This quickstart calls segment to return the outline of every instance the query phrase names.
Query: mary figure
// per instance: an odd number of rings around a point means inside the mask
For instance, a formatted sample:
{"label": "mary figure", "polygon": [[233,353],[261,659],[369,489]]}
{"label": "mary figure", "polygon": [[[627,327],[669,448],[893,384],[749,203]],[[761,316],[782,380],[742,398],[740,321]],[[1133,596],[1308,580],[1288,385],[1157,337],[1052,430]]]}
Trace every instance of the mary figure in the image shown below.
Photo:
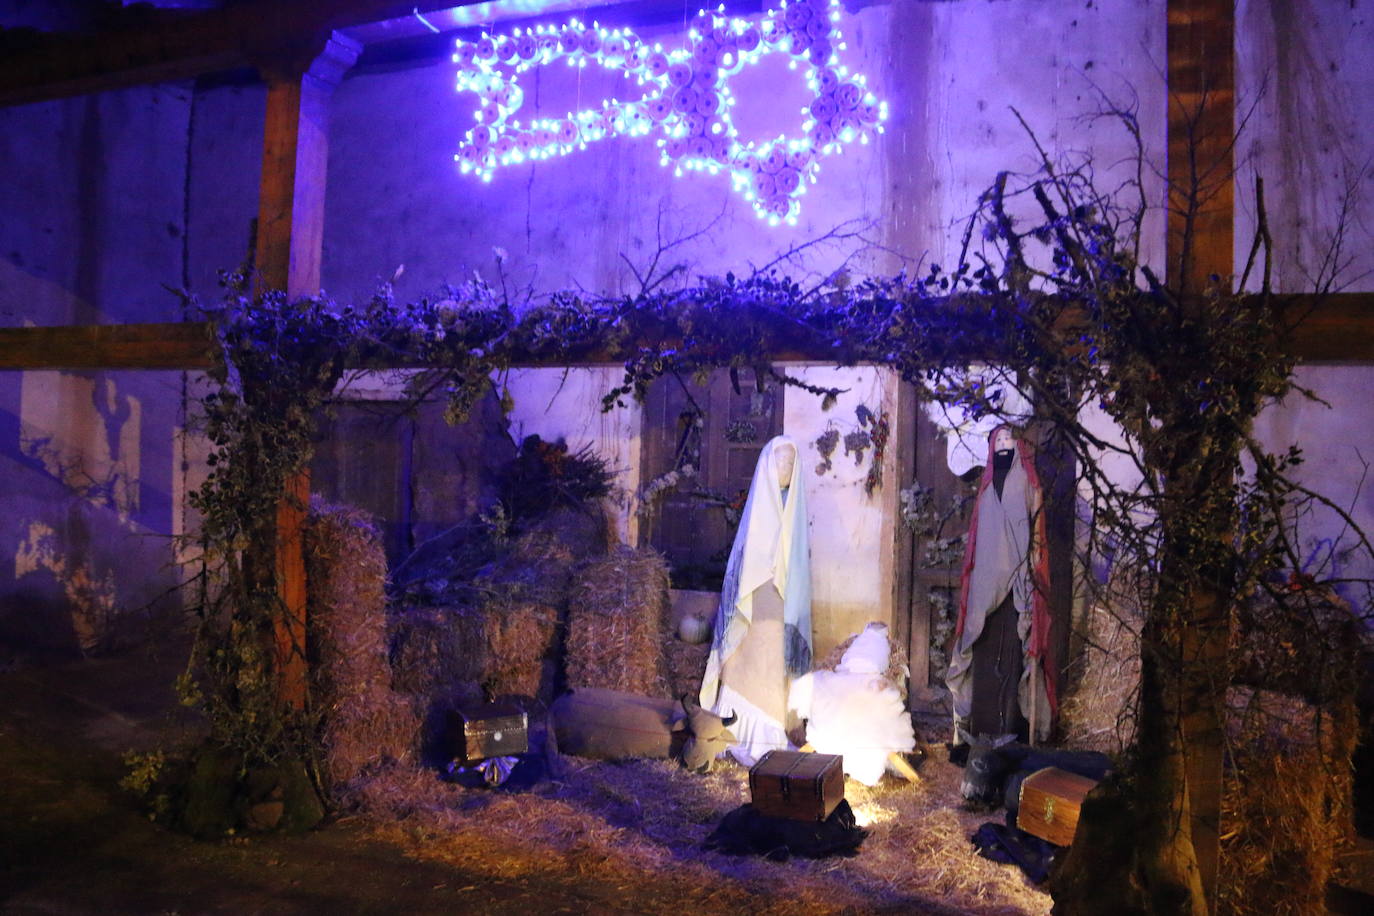
{"label": "mary figure", "polygon": [[721,596],[714,622],[714,638],[700,692],[700,704],[720,714],[738,716],[732,730],[739,741],[729,751],[739,762],[749,767],[766,751],[791,748],[786,732],[790,681],[810,671],[812,651],[808,521],[799,450],[792,439],[778,435],[762,448],[728,561]]}

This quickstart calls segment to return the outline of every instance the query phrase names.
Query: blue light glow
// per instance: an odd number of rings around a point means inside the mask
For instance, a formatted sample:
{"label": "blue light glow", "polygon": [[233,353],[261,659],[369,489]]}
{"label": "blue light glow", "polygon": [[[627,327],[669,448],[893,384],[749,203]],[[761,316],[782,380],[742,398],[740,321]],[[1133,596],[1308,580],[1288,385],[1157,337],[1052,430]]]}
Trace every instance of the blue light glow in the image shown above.
{"label": "blue light glow", "polygon": [[[865,77],[840,64],[839,52],[846,47],[839,26],[840,0],[784,0],[757,22],[702,10],[691,22],[688,47],[669,50],[642,41],[629,29],[608,29],[576,21],[458,42],[452,60],[458,65],[457,88],[480,96],[474,125],[454,156],[462,171],[489,180],[497,167],[565,155],[607,137],[657,135],[661,163],[680,176],[687,172],[730,173],[732,187],[770,224],[795,223],[807,185],[816,181],[821,159],[882,131],[888,107],[867,89]],[[792,69],[801,63],[812,99],[800,113],[800,136],[742,143],[731,116],[730,77],[772,53],[788,55]],[[518,74],[561,60],[576,68],[592,63],[620,72],[645,90],[638,101],[603,100],[600,105],[556,119],[542,118],[523,125],[516,116],[524,103]]]}

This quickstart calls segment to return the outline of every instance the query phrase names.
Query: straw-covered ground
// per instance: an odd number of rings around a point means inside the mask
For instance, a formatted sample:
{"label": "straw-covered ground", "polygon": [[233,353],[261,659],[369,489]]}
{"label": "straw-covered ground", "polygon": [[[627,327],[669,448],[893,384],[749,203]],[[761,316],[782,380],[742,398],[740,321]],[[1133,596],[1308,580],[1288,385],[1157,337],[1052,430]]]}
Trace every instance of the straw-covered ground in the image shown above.
{"label": "straw-covered ground", "polygon": [[693,913],[824,914],[892,911],[1001,914],[1050,912],[1050,897],[1029,884],[1017,868],[978,858],[967,837],[991,814],[962,811],[958,804],[959,770],[934,755],[922,765],[923,782],[915,786],[889,778],[873,789],[848,780],[845,796],[870,833],[856,857],[775,862],[756,857],[731,857],[702,849],[702,843],[724,814],[748,799],[747,770],[729,762],[704,777],[690,774],[671,761],[594,762],[572,758],[567,772],[524,793],[467,789],[439,781],[432,772],[400,766],[362,786],[359,800],[373,835],[399,846],[418,860],[446,863],[501,879],[572,875],[632,891],[646,882],[662,884],[662,901],[645,912],[677,912],[689,906]]}
{"label": "straw-covered ground", "polygon": [[[666,760],[595,761],[569,757],[544,760],[538,657],[556,643],[539,627],[507,646],[492,639],[528,601],[469,601],[463,615],[434,607],[394,611],[389,686],[382,620],[388,615],[377,582],[380,545],[364,519],[352,511],[317,507],[311,556],[315,593],[329,598],[316,608],[323,693],[329,695],[323,746],[334,798],[353,821],[417,861],[444,864],[494,880],[577,881],[622,891],[634,912],[863,914],[869,912],[1046,913],[1051,902],[1014,868],[978,858],[968,838],[980,823],[999,815],[960,810],[957,769],[945,762],[942,748],[925,759],[919,785],[890,778],[873,790],[850,780],[845,797],[871,832],[855,857],[775,862],[705,851],[703,842],[725,814],[748,800],[747,770],[727,760],[703,777]],[[540,597],[566,628],[564,669],[572,686],[600,686],[671,696],[699,684],[707,646],[685,646],[667,628],[667,573],[661,556],[622,548],[579,560],[558,555],[567,585],[566,611],[555,596]],[[413,753],[416,744],[434,746],[432,710],[470,693],[473,680],[508,679],[527,668],[529,701],[531,746],[544,776],[522,792],[464,787],[444,779],[433,756]],[[513,544],[506,565],[550,564],[551,553],[527,534]],[[442,626],[419,627],[420,614],[443,616]],[[900,684],[903,658],[894,658],[894,677]],[[379,718],[356,709],[360,706],[386,713]],[[399,742],[406,728],[415,737]]]}

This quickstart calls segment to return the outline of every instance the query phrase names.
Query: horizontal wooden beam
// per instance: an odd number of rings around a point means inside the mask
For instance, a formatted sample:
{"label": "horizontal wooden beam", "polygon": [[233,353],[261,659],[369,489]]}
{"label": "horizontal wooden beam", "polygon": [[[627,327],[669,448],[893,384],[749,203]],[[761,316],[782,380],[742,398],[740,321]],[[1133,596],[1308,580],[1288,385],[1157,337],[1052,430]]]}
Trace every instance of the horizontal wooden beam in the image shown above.
{"label": "horizontal wooden beam", "polygon": [[[506,34],[505,24],[528,19],[548,19],[556,17],[559,21],[575,17],[586,23],[597,21],[608,27],[625,24],[626,17],[632,17],[635,23],[675,16],[678,23],[682,22],[683,8],[682,0],[543,0],[537,3],[525,2],[505,3],[484,0],[474,3],[449,3],[447,8],[417,16],[408,10],[406,15],[393,19],[375,21],[347,29],[348,36],[366,45],[380,44],[487,26]],[[731,6],[732,15],[744,15],[759,8],[759,0],[747,0]],[[629,7],[624,12],[616,7]]]}
{"label": "horizontal wooden beam", "polygon": [[477,0],[331,0],[327,2],[284,2],[280,0],[254,0],[213,10],[155,16],[133,15],[95,33],[33,33],[29,42],[13,41],[0,58],[0,107],[153,83],[194,78],[205,74],[246,67],[256,67],[277,56],[309,53],[337,30],[470,5]]}
{"label": "horizontal wooden beam", "polygon": [[1295,297],[1286,307],[1288,321],[1296,321],[1291,338],[1292,351],[1304,362],[1374,363],[1374,293],[1340,293],[1319,297]]}
{"label": "horizontal wooden beam", "polygon": [[190,322],[147,324],[0,328],[0,370],[73,369],[205,370],[217,364],[218,346],[211,324]]}
{"label": "horizontal wooden beam", "polygon": [[[0,328],[0,370],[55,369],[96,369],[205,370],[217,364],[218,348],[211,324],[191,323]],[[1308,362],[1374,363],[1374,293],[1344,293],[1320,297],[1289,297],[1286,304],[1290,320],[1300,319],[1291,334],[1291,344],[1299,359]],[[575,355],[515,360],[513,368],[533,368],[568,365],[587,366],[621,365],[624,360],[606,350],[589,350]],[[836,353],[790,350],[769,355],[776,362],[827,362],[836,358]],[[363,368],[423,368],[412,361],[380,360]]]}

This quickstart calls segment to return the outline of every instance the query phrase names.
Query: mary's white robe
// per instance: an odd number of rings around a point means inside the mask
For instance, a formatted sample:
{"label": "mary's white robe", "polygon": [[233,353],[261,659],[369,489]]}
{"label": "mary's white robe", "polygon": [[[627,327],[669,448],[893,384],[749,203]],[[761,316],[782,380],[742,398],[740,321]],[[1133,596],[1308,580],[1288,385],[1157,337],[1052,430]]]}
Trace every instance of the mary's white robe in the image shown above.
{"label": "mary's white robe", "polygon": [[[732,730],[739,741],[729,751],[739,762],[750,766],[767,750],[791,748],[786,735],[787,696],[790,680],[810,671],[812,648],[811,625],[811,594],[806,503],[800,450],[792,439],[780,436],[768,441],[760,455],[730,555],[714,625],[714,638],[700,692],[700,705],[723,715],[738,715]],[[785,484],[779,481],[777,450],[787,445],[797,454]]]}

